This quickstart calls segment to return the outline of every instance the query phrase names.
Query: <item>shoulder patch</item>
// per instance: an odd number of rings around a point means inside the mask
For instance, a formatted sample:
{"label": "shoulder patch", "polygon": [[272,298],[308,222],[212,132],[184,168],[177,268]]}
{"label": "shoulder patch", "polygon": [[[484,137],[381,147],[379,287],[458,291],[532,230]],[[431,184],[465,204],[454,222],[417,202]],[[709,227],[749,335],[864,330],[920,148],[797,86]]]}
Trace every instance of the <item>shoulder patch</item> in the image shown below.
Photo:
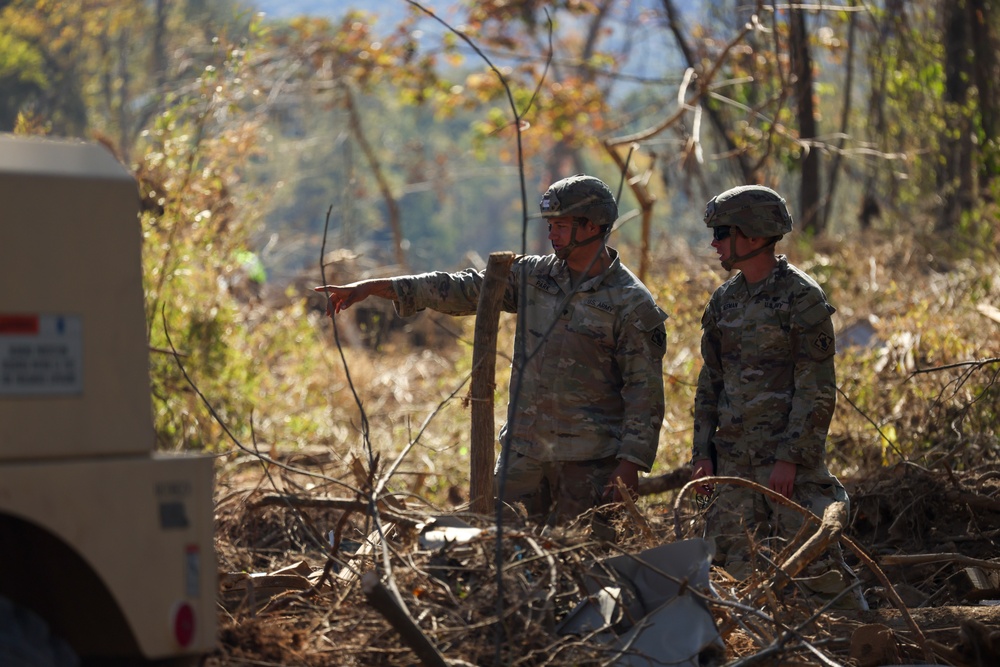
{"label": "shoulder patch", "polygon": [[817,300],[808,305],[804,304],[796,304],[796,310],[795,317],[806,329],[810,329],[830,318],[834,310],[827,302],[821,300]]}
{"label": "shoulder patch", "polygon": [[825,355],[834,351],[834,339],[825,332],[819,332],[813,337],[812,345],[817,351]]}
{"label": "shoulder patch", "polygon": [[650,337],[651,342],[658,348],[666,348],[666,334],[664,329],[658,327],[651,332]]}
{"label": "shoulder patch", "polygon": [[635,316],[634,323],[637,328],[642,331],[650,331],[655,329],[664,323],[669,316],[653,302],[649,301],[643,303],[636,308],[634,312]]}

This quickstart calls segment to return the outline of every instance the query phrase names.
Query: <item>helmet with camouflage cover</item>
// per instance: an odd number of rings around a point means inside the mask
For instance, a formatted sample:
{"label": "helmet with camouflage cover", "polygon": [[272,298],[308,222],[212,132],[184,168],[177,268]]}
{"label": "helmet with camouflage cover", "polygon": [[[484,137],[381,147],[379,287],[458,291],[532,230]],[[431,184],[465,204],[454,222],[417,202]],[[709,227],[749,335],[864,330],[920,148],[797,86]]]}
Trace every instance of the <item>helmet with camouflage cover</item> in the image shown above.
{"label": "helmet with camouflage cover", "polygon": [[582,174],[578,174],[560,180],[552,184],[544,194],[540,202],[541,214],[543,218],[564,216],[583,217],[607,232],[618,217],[618,207],[610,188],[598,178]]}
{"label": "helmet with camouflage cover", "polygon": [[730,189],[714,197],[707,203],[704,218],[705,223],[710,227],[735,226],[747,237],[779,237],[790,232],[792,228],[792,219],[786,207],[784,198],[770,188],[759,185],[746,185]]}

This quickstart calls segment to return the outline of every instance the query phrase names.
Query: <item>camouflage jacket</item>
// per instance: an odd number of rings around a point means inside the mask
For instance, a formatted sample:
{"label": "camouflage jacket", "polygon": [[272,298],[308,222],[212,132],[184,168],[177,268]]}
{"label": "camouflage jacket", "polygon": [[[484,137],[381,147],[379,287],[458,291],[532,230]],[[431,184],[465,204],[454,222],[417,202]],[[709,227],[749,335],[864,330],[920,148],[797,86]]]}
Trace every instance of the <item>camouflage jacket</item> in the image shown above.
{"label": "camouflage jacket", "polygon": [[[654,461],[664,409],[662,362],[666,347],[665,314],[656,304],[648,289],[621,263],[617,252],[609,248],[613,262],[603,274],[584,281],[574,293],[566,263],[553,255],[517,257],[511,267],[501,308],[506,312],[517,312],[523,296],[524,307],[515,342],[507,420],[500,434],[501,443],[508,438],[513,449],[533,458],[550,461],[582,461],[614,456],[634,462],[648,472]],[[393,279],[398,314],[406,316],[425,308],[453,315],[475,314],[484,274],[471,269],[455,273],[436,272]]]}
{"label": "camouflage jacket", "polygon": [[835,341],[831,315],[835,311],[816,282],[779,255],[777,266],[763,282],[750,286],[741,272],[716,289],[703,314],[701,347],[704,363],[699,376],[695,402],[693,461],[717,456],[720,468],[725,463],[753,466],[774,464],[775,458],[797,464],[797,479],[818,481],[828,479],[825,458],[825,442],[836,401]]}

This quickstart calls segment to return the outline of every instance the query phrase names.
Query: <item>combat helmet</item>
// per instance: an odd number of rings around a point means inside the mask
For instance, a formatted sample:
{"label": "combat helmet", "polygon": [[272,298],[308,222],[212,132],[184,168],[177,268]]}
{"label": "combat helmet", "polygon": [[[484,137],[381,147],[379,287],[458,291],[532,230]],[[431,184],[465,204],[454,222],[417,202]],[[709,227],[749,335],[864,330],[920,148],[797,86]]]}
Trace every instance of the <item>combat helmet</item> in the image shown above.
{"label": "combat helmet", "polygon": [[786,207],[785,199],[772,189],[759,185],[746,185],[732,188],[714,197],[707,203],[704,218],[705,224],[710,227],[733,226],[738,227],[746,237],[780,237],[790,232],[792,228],[792,219]]}
{"label": "combat helmet", "polygon": [[609,187],[598,178],[582,174],[578,174],[557,181],[550,186],[541,198],[540,205],[542,218],[562,216],[582,217],[608,231],[618,216],[618,207],[614,196]]}

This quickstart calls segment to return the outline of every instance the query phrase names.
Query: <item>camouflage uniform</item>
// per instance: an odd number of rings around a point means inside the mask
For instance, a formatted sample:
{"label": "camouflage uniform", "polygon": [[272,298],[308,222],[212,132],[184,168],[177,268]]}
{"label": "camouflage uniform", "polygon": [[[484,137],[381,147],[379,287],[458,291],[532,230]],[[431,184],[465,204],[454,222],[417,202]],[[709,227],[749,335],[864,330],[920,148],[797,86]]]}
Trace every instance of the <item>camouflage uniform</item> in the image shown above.
{"label": "camouflage uniform", "polygon": [[[620,459],[626,459],[649,471],[654,461],[664,409],[662,365],[666,342],[665,315],[644,285],[620,261],[617,251],[608,248],[613,262],[601,275],[587,279],[574,291],[566,263],[554,255],[517,257],[511,267],[502,304],[504,312],[518,312],[522,286],[525,290],[523,318],[515,343],[507,421],[500,433],[500,442],[510,442],[511,453],[504,493],[507,501],[525,501],[531,513],[545,513],[549,501],[561,500],[560,514],[567,516],[600,504],[600,493]],[[455,273],[438,272],[392,279],[398,313],[405,316],[426,308],[453,315],[471,315],[477,310],[484,273],[471,270]],[[540,479],[563,479],[555,488],[540,489]],[[568,466],[563,476],[552,468]]]}
{"label": "camouflage uniform", "polygon": [[[849,502],[846,490],[826,466],[825,442],[836,403],[835,338],[831,316],[834,311],[818,283],[779,255],[774,269],[765,280],[751,285],[741,272],[716,289],[703,314],[701,350],[704,362],[696,390],[692,462],[711,458],[716,475],[740,477],[768,487],[772,469],[778,460],[796,464],[793,500],[820,517],[832,502]],[[745,487],[720,484],[706,513],[706,536],[716,542],[716,560],[740,580],[752,572],[749,536],[776,554],[782,546],[772,542],[793,537],[803,522],[802,516]],[[709,226],[746,223],[753,236],[779,236],[791,228],[791,220],[777,194],[758,185],[729,191],[719,196],[742,196],[741,219],[712,220],[716,211],[710,206],[705,216]],[[852,577],[838,544],[801,574],[820,597],[840,592]],[[774,214],[775,200],[779,200],[781,217],[766,218]],[[846,598],[844,606],[854,606],[855,598]]]}

